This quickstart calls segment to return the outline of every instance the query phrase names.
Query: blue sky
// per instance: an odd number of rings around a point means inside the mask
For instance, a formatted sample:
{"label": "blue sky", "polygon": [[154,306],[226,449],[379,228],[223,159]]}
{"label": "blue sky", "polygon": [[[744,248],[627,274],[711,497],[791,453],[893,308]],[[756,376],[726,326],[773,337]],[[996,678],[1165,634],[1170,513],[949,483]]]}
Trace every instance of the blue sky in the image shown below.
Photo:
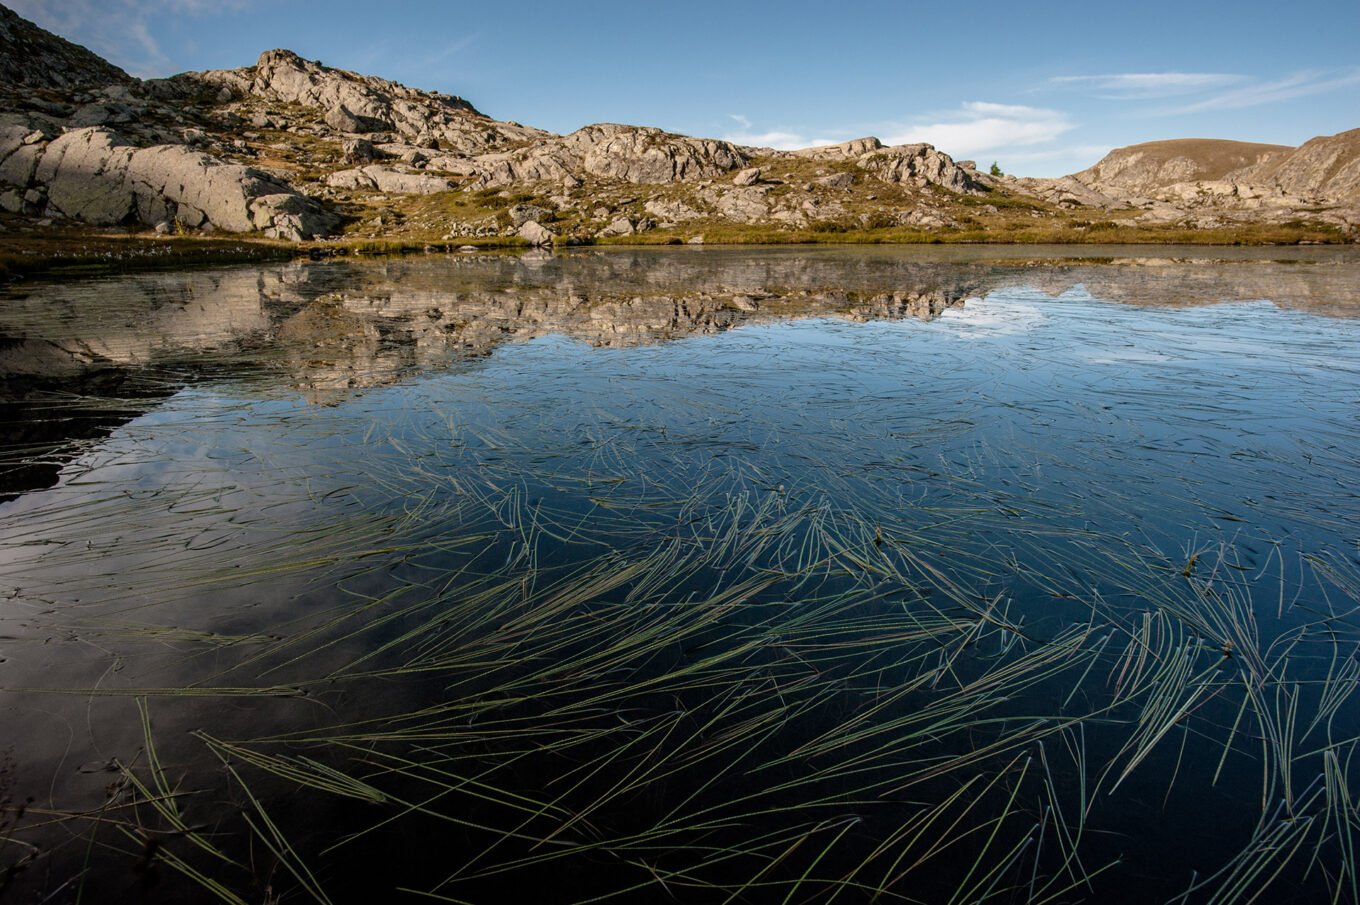
{"label": "blue sky", "polygon": [[670,4],[592,0],[516,3],[409,0],[0,0],[40,24],[93,49],[142,76],[250,64],[264,48],[285,47],[332,65],[465,96],[486,114],[562,132],[601,120],[653,125],[680,132],[783,148],[874,135],[890,142],[929,141],[949,153],[1024,175],[1058,175],[1087,167],[1112,147],[1162,138],[1208,137],[1290,144],[1360,126],[1360,0],[1296,0],[1292,3],[1126,2],[1118,5],[1032,2],[953,4],[934,2],[759,3],[699,0]]}

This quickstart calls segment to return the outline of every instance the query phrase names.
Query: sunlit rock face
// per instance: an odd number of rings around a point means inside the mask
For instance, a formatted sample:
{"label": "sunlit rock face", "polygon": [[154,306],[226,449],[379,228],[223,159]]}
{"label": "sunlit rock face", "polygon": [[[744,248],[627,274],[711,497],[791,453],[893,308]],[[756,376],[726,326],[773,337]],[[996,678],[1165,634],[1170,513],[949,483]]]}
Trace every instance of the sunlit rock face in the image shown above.
{"label": "sunlit rock face", "polygon": [[98,226],[179,224],[181,228],[262,233],[271,237],[298,240],[329,234],[340,220],[312,199],[302,195],[282,177],[227,161],[190,145],[201,136],[184,133],[172,100],[92,53],[39,28],[0,5],[0,211]]}

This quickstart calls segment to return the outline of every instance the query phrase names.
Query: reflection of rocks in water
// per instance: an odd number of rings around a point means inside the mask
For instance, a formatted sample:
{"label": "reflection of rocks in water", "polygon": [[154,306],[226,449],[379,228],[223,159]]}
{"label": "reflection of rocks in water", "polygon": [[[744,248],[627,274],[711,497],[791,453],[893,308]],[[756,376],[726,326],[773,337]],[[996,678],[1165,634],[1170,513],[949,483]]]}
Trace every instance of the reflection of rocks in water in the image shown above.
{"label": "reflection of rocks in water", "polygon": [[361,296],[344,297],[340,302],[349,311],[382,325],[385,335],[399,337],[416,348],[443,354],[450,344],[467,354],[486,355],[502,343],[557,334],[599,347],[635,346],[721,332],[740,326],[809,317],[838,317],[860,321],[879,319],[930,318],[963,301],[965,291],[926,290],[861,296],[852,293],[794,291],[780,294],[756,290],[736,294],[626,295],[524,289],[511,293],[443,293],[436,291],[394,292],[383,297]]}
{"label": "reflection of rocks in water", "polygon": [[60,284],[8,287],[0,296],[0,418],[7,427],[0,445],[0,501],[57,483],[62,468],[91,441],[102,438],[140,414],[154,401],[169,397],[193,377],[197,358],[210,350],[235,350],[243,338],[269,330],[268,290],[286,280],[280,270],[234,270],[151,274]]}
{"label": "reflection of rocks in water", "polygon": [[[184,352],[231,346],[245,336],[269,328],[268,301],[281,295],[286,271],[274,268],[141,275],[64,284],[39,284],[23,290],[8,289],[1,297],[0,333],[23,342],[44,342],[53,345],[81,370],[115,365],[141,367]],[[0,364],[5,373],[50,373],[43,371],[22,371],[13,356]]]}
{"label": "reflection of rocks in water", "polygon": [[0,372],[58,377],[112,367],[142,367],[210,352],[218,359],[247,353],[282,360],[301,386],[370,386],[381,372],[397,373],[418,364],[447,362],[449,350],[484,356],[500,343],[558,333],[601,347],[657,342],[791,317],[835,316],[862,319],[933,316],[982,286],[975,273],[948,266],[895,268],[797,256],[766,260],[759,255],[713,259],[613,254],[527,259],[504,255],[355,263],[294,264],[226,271],[144,275],[72,285],[40,285],[5,296],[0,333],[12,338],[0,354]]}
{"label": "reflection of rocks in water", "polygon": [[[380,347],[414,342],[419,348],[401,361],[403,368],[432,354],[442,362],[450,345],[482,355],[500,342],[555,332],[599,346],[661,341],[789,317],[835,316],[856,319],[930,317],[968,297],[1011,286],[1032,286],[1055,292],[1083,282],[1097,297],[1143,304],[1204,304],[1237,299],[1269,299],[1281,306],[1350,314],[1360,309],[1354,295],[1357,264],[1349,259],[1313,264],[1179,262],[1151,257],[1093,264],[1064,260],[1036,265],[987,249],[945,249],[942,262],[914,249],[856,250],[627,251],[526,258],[509,255],[446,256],[370,262],[297,263],[258,268],[141,275],[64,285],[42,285],[0,293],[0,334],[15,339],[0,354],[0,371],[54,374],[110,365],[139,366],[209,350],[236,351],[245,338],[256,351],[271,342],[314,344],[319,341],[298,326],[281,327],[308,304],[327,298],[364,323],[365,342],[351,344],[355,372],[372,358],[370,326],[380,330]],[[331,336],[332,357],[345,346]]]}
{"label": "reflection of rocks in water", "polygon": [[191,370],[204,359],[230,371],[250,361],[279,369],[314,401],[339,398],[353,389],[389,383],[416,369],[446,367],[452,358],[488,356],[499,345],[557,333],[600,348],[655,343],[795,318],[834,317],[858,321],[934,317],[966,298],[1017,285],[1058,293],[1081,283],[1096,297],[1138,304],[1185,305],[1268,298],[1280,306],[1348,316],[1360,310],[1355,294],[1357,262],[1347,255],[1318,256],[1322,262],[1294,265],[1269,262],[1286,250],[1232,251],[1243,263],[1181,262],[1151,256],[1093,263],[1072,259],[1031,263],[1012,250],[920,249],[629,250],[549,256],[471,255],[374,261],[307,263],[183,273],[148,274],[65,285],[39,285],[0,293],[0,373],[65,379],[113,367],[134,369],[175,363]]}
{"label": "reflection of rocks in water", "polygon": [[382,350],[380,331],[373,322],[346,309],[339,299],[328,298],[315,301],[280,322],[271,337],[277,345],[286,368],[298,386],[307,390],[309,401],[319,404],[327,402],[327,392],[373,385],[373,374],[385,374],[394,370],[395,364]]}
{"label": "reflection of rocks in water", "polygon": [[[311,263],[139,275],[64,284],[0,288],[0,403],[8,437],[0,446],[0,498],[54,483],[61,468],[87,440],[99,438],[137,414],[142,400],[165,397],[208,370],[233,376],[248,368],[274,370],[315,404],[340,401],[357,389],[391,383],[414,371],[447,367],[453,360],[488,356],[500,345],[556,334],[598,347],[621,347],[663,342],[798,318],[831,317],[855,321],[930,319],[970,298],[1010,287],[1033,287],[1056,295],[1080,283],[1097,298],[1139,305],[1182,306],[1267,298],[1279,306],[1341,316],[1360,314],[1355,255],[1297,252],[1317,263],[1274,263],[1287,249],[1215,251],[1242,261],[1176,260],[1151,255],[1091,262],[1076,260],[1092,250],[1059,249],[1051,261],[1028,261],[1014,251],[989,249],[633,250],[557,255],[480,255]],[[66,405],[53,404],[53,390],[65,394]]]}
{"label": "reflection of rocks in water", "polygon": [[1070,265],[1028,269],[1023,283],[1056,296],[1080,283],[1095,298],[1132,305],[1156,307],[1194,307],[1233,302],[1269,300],[1278,307],[1337,317],[1360,317],[1360,268],[1353,264],[1228,263],[1208,261],[1176,261],[1152,258],[1122,260],[1106,265]]}

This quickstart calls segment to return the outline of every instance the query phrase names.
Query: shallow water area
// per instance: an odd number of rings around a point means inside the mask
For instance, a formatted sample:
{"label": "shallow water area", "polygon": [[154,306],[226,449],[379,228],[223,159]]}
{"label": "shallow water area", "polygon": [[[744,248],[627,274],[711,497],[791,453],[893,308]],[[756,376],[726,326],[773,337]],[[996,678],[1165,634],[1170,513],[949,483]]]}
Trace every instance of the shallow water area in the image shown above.
{"label": "shallow water area", "polygon": [[0,901],[517,901],[551,887],[554,901],[1357,902],[1355,747],[1360,724],[1360,255],[1331,249],[851,249],[617,251],[287,264],[0,288],[0,663]]}

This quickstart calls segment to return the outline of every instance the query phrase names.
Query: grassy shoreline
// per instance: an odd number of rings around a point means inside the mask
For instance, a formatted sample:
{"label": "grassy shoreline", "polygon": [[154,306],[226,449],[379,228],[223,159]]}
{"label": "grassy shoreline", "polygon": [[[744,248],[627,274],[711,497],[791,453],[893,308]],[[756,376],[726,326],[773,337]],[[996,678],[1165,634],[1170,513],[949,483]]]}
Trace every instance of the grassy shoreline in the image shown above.
{"label": "grassy shoreline", "polygon": [[[294,243],[257,237],[207,237],[109,233],[93,230],[62,230],[42,234],[0,236],[0,279],[59,278],[288,260],[301,257],[449,253],[465,248],[522,252],[529,245],[517,237],[496,237],[430,242],[408,237],[351,238],[331,241]],[[1094,230],[1038,226],[1026,229],[928,231],[894,228],[843,231],[787,230],[727,224],[706,224],[701,228],[660,230],[632,236],[580,241],[571,244],[601,247],[685,245],[691,236],[702,235],[704,246],[875,245],[1129,245],[1274,246],[1350,244],[1339,231],[1315,226],[1252,226],[1230,229],[1191,229],[1160,227],[1122,227]]]}

